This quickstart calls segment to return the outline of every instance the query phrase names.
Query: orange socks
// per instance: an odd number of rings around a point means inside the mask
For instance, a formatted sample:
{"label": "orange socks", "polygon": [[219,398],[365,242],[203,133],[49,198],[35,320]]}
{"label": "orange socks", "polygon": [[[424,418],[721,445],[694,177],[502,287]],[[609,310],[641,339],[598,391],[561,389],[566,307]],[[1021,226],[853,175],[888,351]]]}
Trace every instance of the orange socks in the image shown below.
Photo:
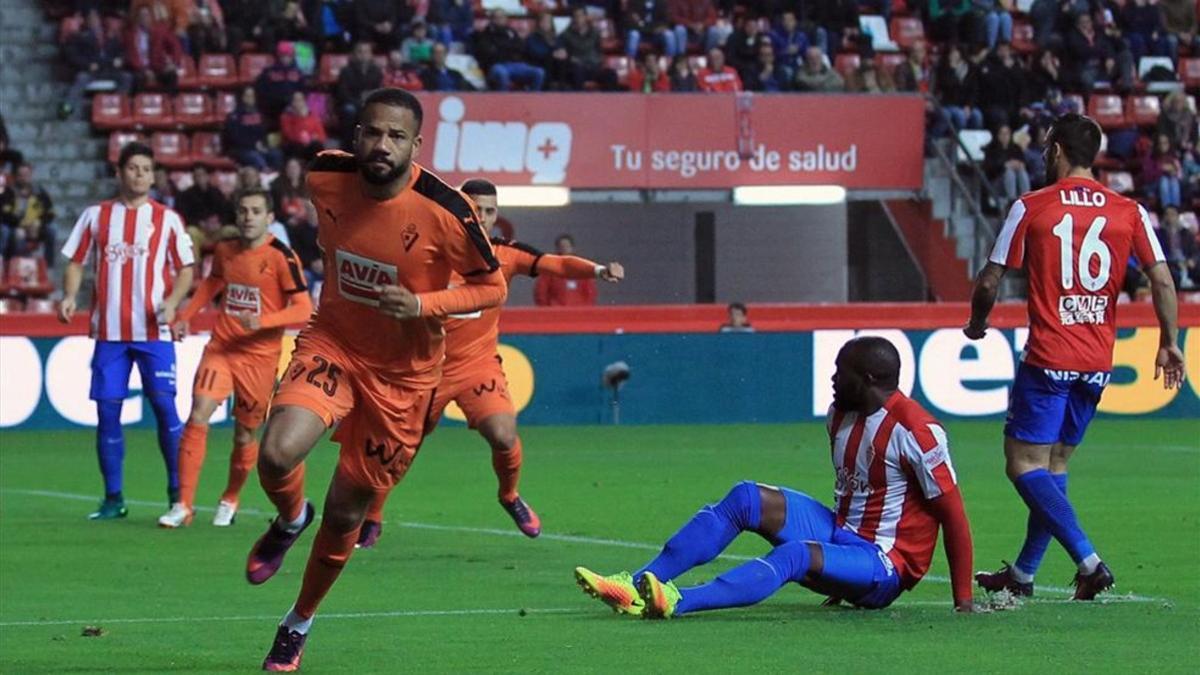
{"label": "orange socks", "polygon": [[305,464],[301,463],[288,473],[282,476],[275,476],[260,469],[259,474],[260,483],[272,503],[276,506],[282,522],[296,522],[302,514],[304,506],[304,486]]}
{"label": "orange socks", "polygon": [[323,520],[314,539],[313,547],[305,570],[302,587],[294,609],[297,614],[306,619],[311,618],[315,613],[318,606],[337,579],[351,554],[357,541],[359,532],[358,527],[344,533],[335,532]]}
{"label": "orange socks", "polygon": [[199,475],[205,458],[208,426],[200,424],[196,424],[189,421],[183,429],[179,446],[179,463],[180,499],[189,509],[194,508],[194,504]]}
{"label": "orange socks", "polygon": [[523,457],[521,440],[518,436],[514,445],[506,451],[502,452],[492,448],[492,459],[493,467],[499,483],[498,495],[501,500],[510,502],[518,496],[517,488],[519,480],[520,469]]}
{"label": "orange socks", "polygon": [[238,504],[240,492],[245,483],[250,472],[256,464],[259,450],[259,444],[256,440],[248,444],[240,446],[235,446],[230,461],[228,481],[226,488],[221,497],[223,501],[234,504]]}

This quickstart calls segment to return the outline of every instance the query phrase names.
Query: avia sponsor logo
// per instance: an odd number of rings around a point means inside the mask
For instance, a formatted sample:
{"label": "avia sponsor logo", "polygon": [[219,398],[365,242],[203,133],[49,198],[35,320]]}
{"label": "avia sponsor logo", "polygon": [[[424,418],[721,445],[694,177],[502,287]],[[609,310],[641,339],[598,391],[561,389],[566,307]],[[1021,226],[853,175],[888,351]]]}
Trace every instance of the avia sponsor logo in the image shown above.
{"label": "avia sponsor logo", "polygon": [[1106,323],[1109,298],[1105,296],[1085,295],[1068,295],[1059,297],[1059,314],[1061,323],[1065,326],[1087,324],[1102,325]]}
{"label": "avia sponsor logo", "polygon": [[1063,205],[1100,208],[1105,206],[1107,202],[1107,198],[1105,194],[1101,192],[1093,191],[1085,187],[1079,187],[1068,190],[1059,190],[1060,200]]}
{"label": "avia sponsor logo", "polygon": [[451,96],[441,100],[432,161],[435,170],[445,172],[531,174],[531,182],[535,184],[558,184],[564,182],[571,155],[573,133],[570,125],[564,122],[538,122],[531,125],[518,121],[465,120],[467,110],[462,98]]}
{"label": "avia sponsor logo", "polygon": [[339,293],[345,298],[352,301],[377,307],[379,303],[379,294],[373,288],[377,286],[395,285],[398,278],[398,270],[396,266],[353,254],[339,249],[336,254]]}
{"label": "avia sponsor logo", "polygon": [[147,257],[148,251],[147,247],[141,244],[130,244],[122,242],[109,243],[105,248],[104,253],[107,262],[111,264],[121,264],[139,258]]}
{"label": "avia sponsor logo", "polygon": [[1105,372],[1098,372],[1084,373],[1073,371],[1042,369],[1047,377],[1058,382],[1071,382],[1081,380],[1086,383],[1103,387],[1107,385],[1111,377],[1111,373]]}
{"label": "avia sponsor logo", "polygon": [[237,284],[227,284],[225,292],[225,313],[230,314],[261,314],[261,296],[259,287]]}

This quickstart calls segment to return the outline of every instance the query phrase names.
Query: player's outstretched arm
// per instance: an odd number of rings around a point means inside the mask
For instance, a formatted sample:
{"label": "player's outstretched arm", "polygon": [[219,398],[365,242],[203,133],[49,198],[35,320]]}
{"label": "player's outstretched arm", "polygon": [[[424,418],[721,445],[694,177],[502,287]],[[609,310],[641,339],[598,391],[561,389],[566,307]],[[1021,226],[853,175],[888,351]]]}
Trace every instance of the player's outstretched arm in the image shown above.
{"label": "player's outstretched arm", "polygon": [[941,525],[943,532],[943,542],[950,569],[955,611],[970,612],[974,610],[972,592],[973,544],[968,520],[960,491],[954,488],[929,502],[931,510]]}
{"label": "player's outstretched arm", "polygon": [[1160,344],[1155,363],[1155,380],[1163,376],[1165,389],[1181,388],[1185,375],[1183,352],[1178,348],[1177,300],[1176,291],[1168,266],[1165,262],[1158,262],[1146,270],[1151,282],[1152,298],[1160,329]]}
{"label": "player's outstretched arm", "polygon": [[537,272],[572,279],[582,279],[595,278],[614,283],[623,280],[624,276],[623,266],[617,262],[611,262],[607,265],[602,265],[581,257],[550,254],[540,256],[537,260]]}
{"label": "player's outstretched arm", "polygon": [[993,308],[997,298],[999,285],[1006,271],[1005,266],[989,261],[980,272],[977,277],[972,295],[970,320],[963,333],[972,340],[982,339],[986,334],[988,326],[988,318]]}
{"label": "player's outstretched arm", "polygon": [[312,313],[313,305],[307,290],[300,290],[289,295],[289,304],[282,310],[265,314],[258,318],[259,327],[265,329],[302,323],[308,320]]}

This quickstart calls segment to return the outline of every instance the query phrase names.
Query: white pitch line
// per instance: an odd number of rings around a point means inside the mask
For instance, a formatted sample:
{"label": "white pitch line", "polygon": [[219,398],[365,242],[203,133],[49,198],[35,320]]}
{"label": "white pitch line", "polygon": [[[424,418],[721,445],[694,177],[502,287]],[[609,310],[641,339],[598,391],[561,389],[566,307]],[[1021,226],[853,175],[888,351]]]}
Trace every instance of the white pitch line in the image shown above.
{"label": "white pitch line", "polygon": [[[522,612],[529,614],[544,614],[577,612],[584,611],[579,608],[513,609],[482,609],[441,610],[409,610],[354,613],[323,613],[319,616],[323,621],[333,619],[351,619],[462,616],[497,615],[513,614],[518,615]],[[96,625],[154,623],[236,622],[241,621],[277,621],[280,615],[256,615],[250,616],[169,617],[161,618],[147,617],[137,618],[61,620],[0,622],[1,627],[76,625]]]}
{"label": "white pitch line", "polygon": [[[391,524],[406,528],[524,538],[523,534],[515,530],[425,523],[404,521],[384,521],[385,524]],[[538,537],[545,540],[656,551],[661,549],[662,545],[605,538],[544,533]],[[95,497],[81,494],[42,490],[2,489],[0,493],[7,493],[82,501],[96,501]],[[1135,594],[1109,595],[1110,601],[1153,603],[1170,602],[1169,599]],[[1070,594],[1075,589],[1067,587],[1038,585],[1038,589],[1046,592]],[[944,584],[952,583],[948,577],[937,575],[926,575],[922,581]],[[276,514],[256,509],[240,509],[239,514],[270,517]],[[756,557],[731,554],[720,554],[719,559],[745,561],[752,560]],[[138,506],[162,506],[161,502],[141,500],[126,500],[127,504]],[[197,506],[196,511],[215,511],[213,507]]]}

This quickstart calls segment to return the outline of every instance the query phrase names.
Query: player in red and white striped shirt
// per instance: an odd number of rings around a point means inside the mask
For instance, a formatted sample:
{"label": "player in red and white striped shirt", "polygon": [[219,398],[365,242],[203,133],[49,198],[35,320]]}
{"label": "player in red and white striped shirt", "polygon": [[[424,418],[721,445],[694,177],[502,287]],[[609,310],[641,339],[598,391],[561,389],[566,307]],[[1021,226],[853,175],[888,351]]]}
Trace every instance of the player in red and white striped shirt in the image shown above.
{"label": "player in red and white striped shirt", "polygon": [[119,414],[129,389],[129,374],[136,361],[145,391],[157,418],[160,449],[167,467],[169,503],[179,502],[178,447],[181,425],[175,407],[176,378],[175,355],[169,327],[174,318],[175,310],[190,288],[193,276],[193,252],[180,217],[173,210],[149,199],[154,165],[151,148],[133,142],[122,149],[117,167],[119,197],[88,208],[80,217],[62,251],[69,261],[64,274],[64,292],[59,318],[66,324],[74,313],[85,266],[94,264],[95,280],[90,333],[97,342],[92,362],[91,396],[98,408],[97,448],[105,486],[105,497],[92,519],[120,518],[127,515],[122,494],[123,438]]}
{"label": "player in red and white striped shirt", "polygon": [[[576,580],[587,592],[619,611],[659,619],[703,610],[750,605],[762,601],[788,582],[796,582],[817,592],[865,608],[884,608],[920,581],[930,567],[939,529],[943,529],[956,610],[972,611],[971,569],[973,552],[969,525],[957,485],[944,428],[917,403],[898,391],[899,355],[892,343],[874,336],[850,340],[839,353],[828,426],[836,475],[834,510],[799,492],[751,482],[738,483],[721,502],[705,507],[671,538],[657,558],[633,575],[626,572],[607,577],[577,567]],[[743,531],[753,531],[773,543],[773,550],[700,586],[678,589],[670,580],[715,558]]]}

